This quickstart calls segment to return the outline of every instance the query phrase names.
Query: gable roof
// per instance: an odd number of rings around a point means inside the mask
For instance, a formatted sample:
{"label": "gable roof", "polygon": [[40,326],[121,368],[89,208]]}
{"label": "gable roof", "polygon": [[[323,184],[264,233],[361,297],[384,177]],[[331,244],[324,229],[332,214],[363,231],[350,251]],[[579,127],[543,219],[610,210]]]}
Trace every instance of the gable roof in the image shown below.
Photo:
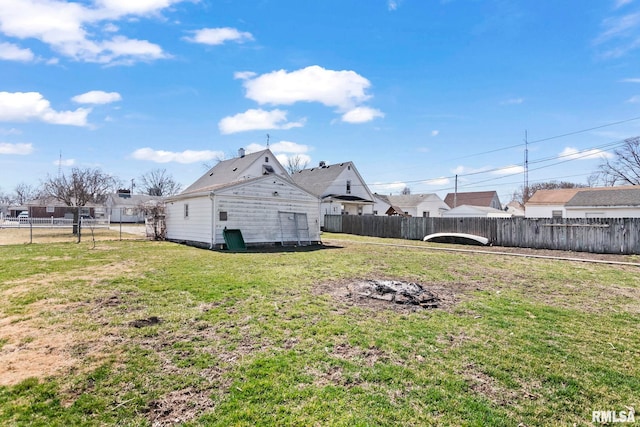
{"label": "gable roof", "polygon": [[538,190],[532,195],[526,203],[528,205],[564,205],[576,195],[581,189],[579,188],[573,188],[569,189],[560,189]]}
{"label": "gable roof", "polygon": [[151,202],[159,201],[163,200],[163,197],[146,195],[147,194],[137,194],[129,195],[126,197],[121,197],[116,194],[109,194],[105,203],[106,205],[126,207],[135,207]]}
{"label": "gable roof", "polygon": [[328,196],[329,189],[340,175],[344,171],[350,169],[354,172],[364,186],[365,190],[370,197],[368,201],[373,201],[373,195],[369,190],[364,181],[351,161],[347,161],[338,164],[328,165],[305,169],[292,174],[291,178],[294,182],[308,191],[320,197]]}
{"label": "gable roof", "polygon": [[482,192],[468,192],[448,193],[445,198],[445,202],[449,207],[454,208],[454,199],[457,206],[465,205],[476,206],[484,206],[489,207],[494,198],[497,198],[497,191],[484,191]]}
{"label": "gable roof", "polygon": [[564,205],[568,207],[579,207],[610,206],[640,206],[640,185],[636,188],[620,188],[612,187],[607,191],[586,189],[578,192],[575,196]]}
{"label": "gable roof", "polygon": [[[585,203],[588,197],[596,197],[603,200],[612,198],[622,197],[622,190],[635,190],[637,186],[619,186],[617,187],[589,187],[565,189],[559,189],[537,190],[525,205],[565,205],[569,206],[570,201],[582,193],[587,193],[592,196],[580,196],[575,203]],[[596,194],[601,194],[600,196],[596,196]],[[579,205],[583,207],[588,205]]]}
{"label": "gable roof", "polygon": [[329,165],[305,169],[296,172],[291,176],[292,180],[309,191],[320,196],[325,193],[329,186],[331,186],[340,174],[349,167],[353,167],[352,162],[344,162],[339,164]]}
{"label": "gable roof", "polygon": [[[184,190],[181,194],[191,193],[208,189],[213,189],[230,183],[244,180],[250,178],[255,176],[247,176],[246,172],[251,166],[260,161],[266,156],[273,160],[272,170],[267,172],[277,174],[288,177],[285,170],[274,155],[268,148],[261,151],[230,159],[221,161],[213,167],[192,184]],[[273,166],[276,166],[277,172]]]}

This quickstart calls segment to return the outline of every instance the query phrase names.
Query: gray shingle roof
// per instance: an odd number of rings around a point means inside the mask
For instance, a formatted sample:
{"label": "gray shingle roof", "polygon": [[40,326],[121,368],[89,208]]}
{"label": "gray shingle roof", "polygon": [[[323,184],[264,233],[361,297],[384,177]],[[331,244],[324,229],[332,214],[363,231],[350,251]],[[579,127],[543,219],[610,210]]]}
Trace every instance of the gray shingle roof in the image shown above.
{"label": "gray shingle roof", "polygon": [[291,177],[295,183],[310,192],[321,197],[327,194],[328,187],[332,185],[338,176],[346,169],[350,166],[353,167],[352,162],[345,162],[337,164],[324,166],[325,167],[316,167],[302,170],[293,174]]}
{"label": "gray shingle roof", "polygon": [[605,191],[599,190],[582,190],[576,193],[575,196],[568,201],[564,206],[571,207],[604,206],[640,206],[640,186],[636,188],[617,189],[613,188]]}
{"label": "gray shingle roof", "polygon": [[243,173],[255,162],[264,157],[266,153],[272,154],[269,149],[248,154],[243,157],[239,157],[227,160],[221,161],[213,167],[192,184],[183,191],[182,194],[194,192],[205,188],[212,189],[235,182],[243,180]]}

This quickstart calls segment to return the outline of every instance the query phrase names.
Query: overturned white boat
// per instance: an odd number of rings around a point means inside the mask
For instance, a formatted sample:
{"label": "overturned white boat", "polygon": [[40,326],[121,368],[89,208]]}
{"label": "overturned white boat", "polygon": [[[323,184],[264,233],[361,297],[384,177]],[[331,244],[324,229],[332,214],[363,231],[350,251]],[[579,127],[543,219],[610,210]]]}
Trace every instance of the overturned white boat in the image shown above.
{"label": "overturned white boat", "polygon": [[489,243],[489,239],[485,237],[470,234],[462,233],[450,233],[443,232],[439,233],[435,233],[428,235],[423,238],[423,241],[427,242],[446,243],[464,244],[481,245],[486,245]]}

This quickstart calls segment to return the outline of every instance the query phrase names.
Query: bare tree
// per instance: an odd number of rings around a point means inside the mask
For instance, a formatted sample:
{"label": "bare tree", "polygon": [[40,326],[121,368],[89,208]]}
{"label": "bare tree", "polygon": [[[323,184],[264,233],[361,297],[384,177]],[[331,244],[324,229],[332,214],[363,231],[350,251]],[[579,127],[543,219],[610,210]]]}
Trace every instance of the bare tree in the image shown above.
{"label": "bare tree", "polygon": [[17,204],[22,205],[40,196],[40,190],[32,185],[27,184],[23,182],[17,185],[14,189],[15,196],[13,201]]}
{"label": "bare tree", "polygon": [[533,195],[536,191],[541,190],[566,189],[575,188],[582,188],[587,187],[587,185],[575,183],[560,181],[562,182],[551,181],[546,182],[542,182],[533,184],[527,187],[522,186],[517,190],[514,193],[512,197],[512,201],[516,201],[524,205]]}
{"label": "bare tree", "polygon": [[[75,207],[74,212],[74,224],[78,223],[80,207],[85,206],[90,203],[103,203],[109,193],[113,192],[119,183],[117,179],[105,173],[98,169],[88,169],[73,168],[69,175],[62,174],[58,176],[54,177],[49,176],[43,184],[43,191],[44,195],[54,198],[71,207]],[[74,225],[74,234],[77,234],[77,227]]]}
{"label": "bare tree", "polygon": [[171,196],[177,194],[181,191],[181,185],[174,180],[171,175],[167,173],[166,169],[154,169],[142,175],[139,179],[140,180],[143,193],[153,196]]}
{"label": "bare tree", "polygon": [[623,146],[613,151],[614,159],[605,158],[599,166],[598,171],[593,179],[603,184],[612,186],[618,184],[640,185],[640,137],[632,137],[624,140]]}
{"label": "bare tree", "polygon": [[0,191],[0,203],[5,204],[10,204],[14,203],[14,198],[12,195]]}
{"label": "bare tree", "polygon": [[285,167],[289,174],[293,174],[300,171],[305,169],[308,165],[308,161],[304,160],[300,155],[297,155],[292,157],[288,157]]}
{"label": "bare tree", "polygon": [[411,189],[407,186],[405,186],[401,191],[400,195],[410,195],[411,193]]}

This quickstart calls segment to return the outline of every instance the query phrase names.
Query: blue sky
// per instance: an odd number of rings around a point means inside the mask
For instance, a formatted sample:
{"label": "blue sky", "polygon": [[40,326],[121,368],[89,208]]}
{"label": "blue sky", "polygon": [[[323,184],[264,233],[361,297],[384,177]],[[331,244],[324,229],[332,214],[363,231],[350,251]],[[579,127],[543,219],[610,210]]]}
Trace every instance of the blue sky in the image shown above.
{"label": "blue sky", "polygon": [[524,181],[525,132],[528,141],[529,181],[568,181],[582,183],[623,140],[640,134],[640,0],[565,1],[471,0],[84,0],[0,0],[0,191],[10,193],[19,182],[34,185],[71,167],[98,168],[127,182],[151,170],[163,167],[185,188],[206,171],[204,165],[236,155],[240,146],[255,151],[267,145],[282,159],[299,155],[310,165],[353,161],[373,191],[395,195],[407,185],[413,193],[451,193],[458,175],[458,191],[496,190],[505,203]]}

